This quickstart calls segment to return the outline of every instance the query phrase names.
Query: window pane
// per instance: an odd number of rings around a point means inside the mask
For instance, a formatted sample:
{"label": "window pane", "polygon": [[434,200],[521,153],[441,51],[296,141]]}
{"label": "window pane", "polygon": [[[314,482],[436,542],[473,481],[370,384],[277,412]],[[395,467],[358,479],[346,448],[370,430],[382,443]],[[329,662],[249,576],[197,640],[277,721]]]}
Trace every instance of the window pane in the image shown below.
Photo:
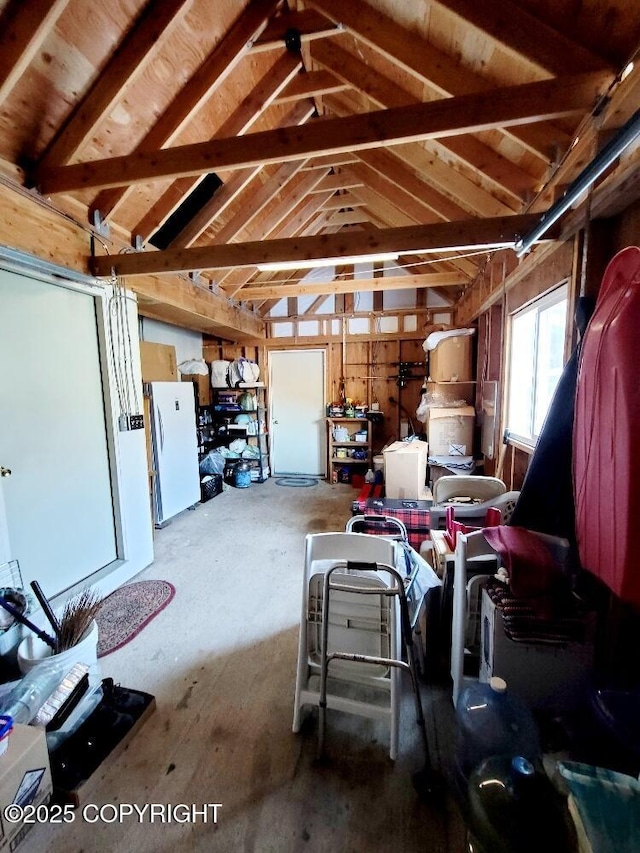
{"label": "window pane", "polygon": [[531,435],[531,431],[533,408],[533,386],[535,362],[535,343],[536,311],[529,311],[513,318],[512,323],[509,400],[509,409],[508,430],[526,438]]}
{"label": "window pane", "polygon": [[533,432],[537,437],[541,428],[563,368],[563,358],[567,303],[565,299],[560,302],[546,309],[539,312],[538,329],[538,350],[536,362],[535,404],[534,409],[534,423]]}

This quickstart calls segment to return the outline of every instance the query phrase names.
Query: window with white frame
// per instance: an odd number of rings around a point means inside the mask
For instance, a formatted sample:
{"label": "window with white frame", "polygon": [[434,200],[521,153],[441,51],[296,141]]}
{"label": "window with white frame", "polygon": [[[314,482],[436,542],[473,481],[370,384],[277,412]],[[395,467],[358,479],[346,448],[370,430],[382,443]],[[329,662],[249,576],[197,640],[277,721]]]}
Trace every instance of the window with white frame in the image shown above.
{"label": "window with white frame", "polygon": [[510,436],[535,445],[563,368],[568,295],[566,283],[520,310],[511,317],[511,327],[509,365],[509,386],[507,428]]}

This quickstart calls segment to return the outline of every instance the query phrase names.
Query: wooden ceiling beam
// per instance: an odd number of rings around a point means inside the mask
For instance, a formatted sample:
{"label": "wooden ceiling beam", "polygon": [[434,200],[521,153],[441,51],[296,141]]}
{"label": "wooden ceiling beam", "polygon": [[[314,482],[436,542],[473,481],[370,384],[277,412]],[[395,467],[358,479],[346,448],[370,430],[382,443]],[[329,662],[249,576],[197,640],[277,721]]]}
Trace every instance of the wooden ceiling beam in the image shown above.
{"label": "wooden ceiling beam", "polygon": [[342,118],[317,121],[303,127],[277,129],[244,136],[173,147],[152,152],[137,151],[129,155],[52,168],[37,173],[37,182],[44,193],[49,194],[141,182],[161,178],[202,174],[226,168],[242,168],[260,164],[275,163],[333,152],[366,150],[386,144],[395,145],[426,139],[438,138],[542,120],[588,110],[610,81],[609,72],[590,72],[589,74],[496,89],[492,91]]}
{"label": "wooden ceiling beam", "polygon": [[540,19],[510,0],[483,0],[482,4],[474,0],[436,0],[437,4],[445,8],[495,41],[517,58],[524,58],[541,70],[557,75],[601,69],[609,66],[606,61],[550,26]]}
{"label": "wooden ceiling beam", "polygon": [[[246,9],[242,10],[232,26],[187,83],[182,87],[176,96],[153,126],[149,130],[130,156],[153,152],[171,145],[201,106],[233,71],[249,49],[251,41],[260,34],[279,5],[280,0],[252,0]],[[101,212],[103,218],[107,218],[123,200],[128,191],[128,186],[111,185],[117,188],[101,191],[90,207]]]}
{"label": "wooden ceiling beam", "polygon": [[[361,180],[366,191],[372,191],[404,214],[410,217],[415,224],[430,224],[442,220],[428,206],[423,204],[387,177],[361,162],[348,167],[355,177]],[[353,193],[370,206],[362,192],[362,188],[356,188]],[[464,214],[461,214],[458,218],[463,218]]]}
{"label": "wooden ceiling beam", "polygon": [[145,69],[157,48],[181,19],[189,5],[188,0],[150,0],[112,55],[106,67],[102,69],[87,92],[77,103],[72,113],[41,157],[38,168],[46,169],[68,163],[91,137],[101,120],[111,111],[126,89],[131,86]]}
{"label": "wooden ceiling beam", "polygon": [[[212,138],[245,134],[279,93],[299,70],[300,60],[289,53],[279,59],[268,74],[260,81],[220,127]],[[132,233],[141,237],[143,244],[161,226],[202,179],[202,176],[176,179],[166,190],[134,228]],[[291,109],[283,119],[284,123],[294,125],[306,120],[313,112],[309,106],[298,106]],[[198,221],[206,223],[198,233],[205,229],[220,211],[218,203],[213,199],[199,211]],[[246,170],[238,170],[245,175],[240,174],[236,186],[245,186],[260,169],[254,168]],[[195,233],[194,218],[186,225],[190,233]],[[209,219],[203,210],[210,207],[215,213]],[[240,173],[235,173],[231,178],[231,182]]]}
{"label": "wooden ceiling beam", "polygon": [[[514,215],[506,217],[479,219],[381,230],[288,239],[264,240],[225,245],[161,251],[150,251],[112,256],[96,256],[89,261],[92,272],[99,276],[110,276],[113,267],[119,275],[134,276],[152,273],[166,273],[187,270],[205,270],[219,268],[252,267],[268,262],[297,261],[305,262],[331,257],[354,256],[385,252],[399,252],[420,253],[465,246],[511,246],[518,236],[527,233],[539,220],[539,215]],[[548,239],[554,239],[558,231],[553,227],[548,231]],[[319,207],[329,198],[318,195]]]}
{"label": "wooden ceiling beam", "polygon": [[[324,67],[334,69],[336,74],[353,88],[358,89],[364,93],[380,108],[393,108],[421,102],[409,92],[335,43],[325,42],[314,45],[312,53],[313,59]],[[526,194],[534,189],[536,179],[499,154],[487,145],[472,136],[461,136],[445,139],[438,143],[457,157],[480,172],[521,202]]]}
{"label": "wooden ceiling beam", "polygon": [[[475,92],[486,92],[495,87],[493,83],[461,64],[458,59],[443,52],[413,32],[409,32],[395,21],[374,9],[362,0],[350,0],[349,4],[341,0],[307,0],[308,4],[343,26],[358,39],[366,43],[409,73],[437,90],[441,96],[458,96]],[[553,159],[555,147],[560,144],[566,147],[571,141],[565,133],[556,128],[544,125],[512,127],[507,130],[509,134],[548,164]]]}
{"label": "wooden ceiling beam", "polygon": [[328,70],[319,70],[298,74],[287,86],[275,100],[276,104],[286,103],[306,98],[338,92],[346,89],[350,86]]}
{"label": "wooden ceiling beam", "polygon": [[309,169],[322,168],[326,167],[331,168],[336,168],[353,162],[357,162],[357,155],[347,152],[310,158],[305,164],[304,168]]}
{"label": "wooden ceiling beam", "polygon": [[251,53],[257,53],[285,48],[285,36],[288,31],[298,31],[301,43],[305,44],[315,39],[326,38],[341,32],[341,29],[324,15],[313,9],[305,9],[300,11],[284,12],[271,20],[259,37],[251,44]]}
{"label": "wooden ceiling beam", "polygon": [[0,18],[0,55],[2,59],[0,66],[0,104],[4,101],[10,92],[18,82],[52,30],[61,14],[69,4],[70,0],[33,0],[27,4],[22,0],[10,0]]}
{"label": "wooden ceiling beam", "polygon": [[343,280],[338,279],[328,282],[297,282],[289,284],[250,286],[243,288],[241,292],[242,299],[248,301],[265,298],[285,297],[292,295],[305,295],[385,291],[444,286],[465,286],[469,280],[457,273],[433,273],[425,275],[413,275],[373,278],[363,278]]}

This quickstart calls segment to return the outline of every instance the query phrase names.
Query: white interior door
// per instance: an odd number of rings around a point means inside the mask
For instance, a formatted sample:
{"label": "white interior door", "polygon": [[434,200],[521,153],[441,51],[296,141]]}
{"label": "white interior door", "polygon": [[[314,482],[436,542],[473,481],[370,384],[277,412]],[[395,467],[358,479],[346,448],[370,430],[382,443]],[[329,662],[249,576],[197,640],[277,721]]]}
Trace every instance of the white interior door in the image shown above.
{"label": "white interior door", "polygon": [[10,477],[1,478],[7,531],[0,519],[0,543],[8,537],[11,558],[19,560],[24,583],[37,579],[48,596],[56,595],[116,559],[116,541],[98,339],[95,299],[89,293],[47,283],[25,275],[0,269],[0,315],[3,321],[0,336],[0,465],[13,471]]}
{"label": "white interior door", "polygon": [[0,565],[7,562],[11,559],[10,548],[6,518],[4,501],[3,482],[5,469],[2,465],[2,461],[0,458],[0,474],[3,474],[0,478]]}
{"label": "white interior door", "polygon": [[294,351],[275,351],[270,353],[269,364],[271,463],[274,474],[297,474],[319,476],[325,476],[325,355],[323,350],[298,350]]}

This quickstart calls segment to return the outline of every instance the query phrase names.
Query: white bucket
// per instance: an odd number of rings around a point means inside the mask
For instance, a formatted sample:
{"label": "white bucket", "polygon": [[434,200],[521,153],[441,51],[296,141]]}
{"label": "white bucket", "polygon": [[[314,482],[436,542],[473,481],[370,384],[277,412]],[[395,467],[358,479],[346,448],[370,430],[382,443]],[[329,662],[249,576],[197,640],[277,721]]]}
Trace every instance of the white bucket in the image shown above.
{"label": "white bucket", "polygon": [[18,647],[17,654],[17,661],[20,670],[24,675],[44,660],[57,662],[70,670],[76,663],[82,663],[88,666],[91,672],[96,672],[98,668],[97,660],[98,626],[94,619],[78,644],[67,650],[52,656],[52,649],[35,635],[31,634],[24,638]]}

